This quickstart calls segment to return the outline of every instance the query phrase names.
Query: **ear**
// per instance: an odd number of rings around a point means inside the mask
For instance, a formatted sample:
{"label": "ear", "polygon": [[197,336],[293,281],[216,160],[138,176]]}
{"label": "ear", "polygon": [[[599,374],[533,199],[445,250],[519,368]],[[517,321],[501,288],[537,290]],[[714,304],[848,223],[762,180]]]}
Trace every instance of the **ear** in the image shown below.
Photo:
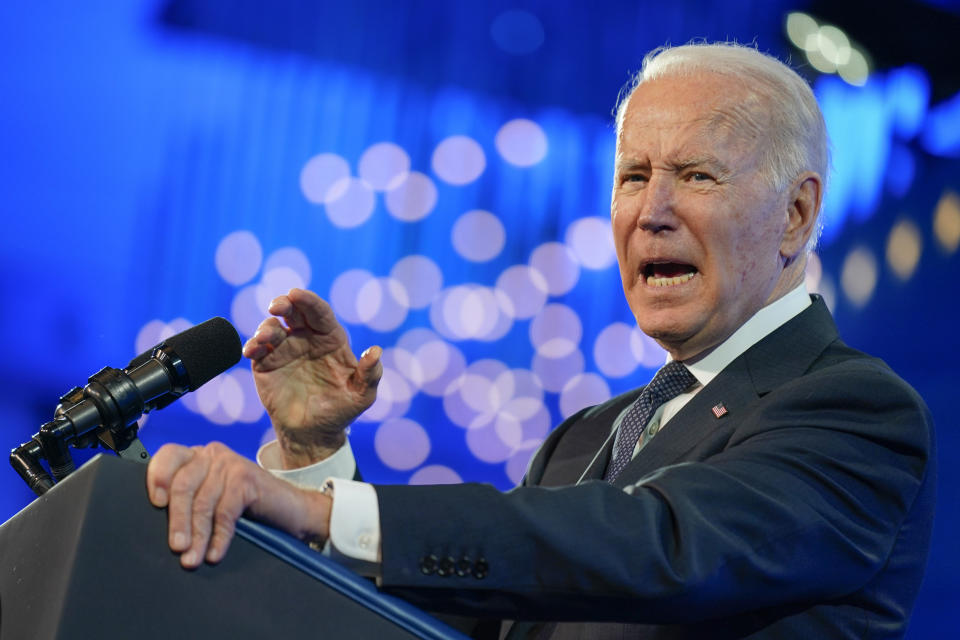
{"label": "ear", "polygon": [[811,172],[805,172],[796,179],[790,188],[787,203],[787,225],[784,231],[780,247],[780,253],[787,263],[791,262],[804,252],[807,243],[816,226],[816,221],[819,215],[823,189],[822,180],[818,173]]}

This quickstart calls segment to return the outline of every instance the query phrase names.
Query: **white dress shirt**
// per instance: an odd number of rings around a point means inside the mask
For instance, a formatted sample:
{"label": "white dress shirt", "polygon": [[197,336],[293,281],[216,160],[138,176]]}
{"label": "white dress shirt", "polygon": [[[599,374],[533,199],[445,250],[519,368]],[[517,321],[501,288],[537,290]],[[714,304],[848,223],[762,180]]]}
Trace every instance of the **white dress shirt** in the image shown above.
{"label": "white dress shirt", "polygon": [[[330,520],[330,540],[325,552],[364,573],[375,575],[379,573],[380,551],[380,528],[378,499],[372,485],[351,480],[356,472],[355,458],[348,442],[330,457],[317,463],[293,470],[282,469],[278,444],[273,440],[259,449],[257,463],[275,475],[302,487],[319,489],[327,483],[333,487],[333,503]],[[736,331],[706,356],[686,366],[699,382],[692,389],[663,404],[652,417],[646,428],[658,432],[693,396],[735,359],[756,343],[797,315],[811,304],[805,285],[801,284],[786,295],[759,310]],[[615,419],[612,429],[618,429],[629,407]]]}

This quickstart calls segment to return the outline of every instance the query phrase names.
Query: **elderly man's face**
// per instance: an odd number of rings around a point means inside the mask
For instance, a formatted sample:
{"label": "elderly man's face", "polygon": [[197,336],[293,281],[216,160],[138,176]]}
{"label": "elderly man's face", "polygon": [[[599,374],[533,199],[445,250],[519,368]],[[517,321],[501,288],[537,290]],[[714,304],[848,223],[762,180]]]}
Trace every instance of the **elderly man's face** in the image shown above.
{"label": "elderly man's face", "polygon": [[703,355],[725,339],[762,306],[787,292],[794,283],[785,282],[781,247],[789,219],[788,195],[777,193],[760,172],[760,152],[765,141],[762,111],[752,112],[744,106],[749,96],[732,79],[706,73],[688,77],[661,78],[640,85],[629,100],[618,141],[612,204],[613,230],[625,295],[641,329],[681,360]]}

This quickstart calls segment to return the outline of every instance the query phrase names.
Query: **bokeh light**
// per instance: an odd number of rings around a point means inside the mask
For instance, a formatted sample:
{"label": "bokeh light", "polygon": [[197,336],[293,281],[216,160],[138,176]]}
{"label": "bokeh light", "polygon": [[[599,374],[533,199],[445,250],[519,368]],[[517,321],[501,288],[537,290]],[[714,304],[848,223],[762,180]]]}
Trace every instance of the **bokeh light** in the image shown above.
{"label": "bokeh light", "polygon": [[256,423],[266,414],[258,396],[252,374],[248,368],[235,368],[216,377],[193,393],[183,396],[181,403],[189,410],[202,415],[213,424],[220,426],[228,426],[237,423]]}
{"label": "bokeh light", "polygon": [[371,279],[365,282],[357,294],[356,306],[358,315],[362,323],[375,331],[386,332],[392,331],[401,325],[406,319],[409,308],[409,303],[405,287],[398,281],[388,277]]}
{"label": "bokeh light", "polygon": [[390,278],[401,284],[406,289],[409,308],[416,309],[427,307],[437,295],[443,285],[443,278],[441,270],[434,260],[426,256],[420,255],[409,255],[398,260],[390,270]]}
{"label": "bokeh light", "polygon": [[580,275],[580,266],[573,252],[567,245],[557,242],[548,242],[540,245],[532,252],[529,262],[530,267],[538,271],[546,283],[548,293],[553,296],[560,296],[569,292],[578,282]]}
{"label": "bokeh light", "polygon": [[530,337],[531,343],[539,354],[552,359],[563,358],[577,349],[582,336],[582,325],[578,314],[569,306],[558,303],[554,303],[546,306],[534,317],[530,325]]}
{"label": "bokeh light", "polygon": [[960,197],[955,192],[947,191],[941,197],[935,210],[933,224],[934,234],[940,247],[950,253],[955,252],[960,244]]}
{"label": "bokeh light", "polygon": [[383,422],[377,429],[374,441],[374,448],[379,459],[388,467],[398,470],[410,470],[422,464],[428,458],[431,448],[430,439],[425,429],[420,425],[412,420],[405,418],[395,418]]}
{"label": "bokeh light", "polygon": [[615,263],[616,255],[610,222],[606,218],[592,217],[587,217],[574,221],[566,231],[565,241],[582,266],[591,269],[605,269]]}
{"label": "bokeh light", "polygon": [[432,180],[427,176],[419,172],[414,171],[400,176],[393,180],[387,188],[385,199],[385,204],[388,211],[393,217],[406,222],[416,222],[430,214],[437,202],[437,190]]}
{"label": "bokeh light", "polygon": [[375,196],[372,187],[363,179],[351,177],[346,177],[337,181],[329,188],[325,202],[327,215],[332,224],[337,227],[346,229],[360,226],[370,218],[374,211],[376,204]]}
{"label": "bokeh light", "polygon": [[321,153],[309,159],[302,169],[300,175],[300,188],[305,198],[315,204],[323,204],[327,202],[328,193],[333,185],[345,179],[350,177],[350,167],[345,159],[335,153]]}
{"label": "bokeh light", "polygon": [[256,236],[250,231],[240,230],[231,233],[224,237],[218,245],[215,254],[215,263],[218,274],[228,283],[236,286],[241,285],[251,280],[259,271],[263,255],[260,243]]}
{"label": "bokeh light", "polygon": [[428,485],[451,484],[457,484],[463,481],[461,476],[455,471],[449,467],[442,465],[428,465],[415,472],[409,479],[408,484],[413,485]]}
{"label": "bokeh light", "polygon": [[235,293],[230,306],[230,320],[241,335],[246,336],[252,336],[259,325],[267,316],[267,310],[260,305],[258,298],[265,297],[259,295],[260,284],[252,284],[244,287]]}
{"label": "bokeh light", "polygon": [[292,270],[298,277],[303,287],[308,287],[312,279],[312,268],[309,260],[305,253],[299,247],[285,247],[272,252],[263,265],[264,277],[264,281],[268,278],[267,274],[278,268],[284,268]]}
{"label": "bokeh light", "polygon": [[841,78],[849,84],[856,86],[865,86],[870,72],[870,65],[865,55],[859,49],[850,49],[846,63],[838,67],[838,73]]}
{"label": "bokeh light", "polygon": [[574,350],[560,357],[549,357],[536,351],[530,367],[540,380],[544,389],[554,393],[559,393],[570,380],[585,371],[585,359],[582,352],[578,349]]}
{"label": "bokeh light", "polygon": [[135,353],[141,354],[157,345],[165,339],[173,334],[166,322],[157,319],[147,322],[138,332],[135,341]]}
{"label": "bokeh light", "polygon": [[630,345],[631,352],[635,359],[644,367],[648,369],[658,369],[663,365],[666,359],[666,351],[652,338],[641,331],[638,327],[634,327],[631,334]]}
{"label": "bokeh light", "polygon": [[546,157],[548,150],[548,143],[546,134],[536,122],[526,119],[514,119],[504,124],[498,131],[495,137],[495,146],[504,160],[513,165],[521,167],[530,167],[540,162]]}
{"label": "bokeh light", "polygon": [[912,276],[918,264],[922,251],[922,239],[919,228],[910,220],[902,220],[892,228],[887,240],[886,251],[887,262],[895,274],[902,280],[907,280]]}
{"label": "bokeh light", "polygon": [[435,330],[446,338],[458,341],[472,339],[484,341],[491,341],[503,336],[511,328],[513,320],[510,315],[504,312],[503,297],[491,288],[473,284],[452,287],[441,292],[431,305],[430,312],[430,321]]}
{"label": "bokeh light", "polygon": [[863,86],[868,78],[870,65],[864,52],[854,44],[843,30],[833,25],[826,24],[821,25],[810,15],[800,12],[790,12],[786,20],[786,33],[791,42],[806,55],[807,61],[813,68],[822,73],[838,74],[846,83],[857,86]]}
{"label": "bokeh light", "polygon": [[599,371],[606,376],[616,378],[627,376],[637,368],[639,361],[634,355],[631,345],[635,328],[621,322],[616,322],[604,328],[598,335],[594,343],[593,356]]}
{"label": "bokeh light", "polygon": [[844,261],[841,273],[841,286],[845,296],[855,307],[863,307],[870,299],[874,291],[878,278],[876,257],[867,247],[858,247],[851,250],[847,255]]}
{"label": "bokeh light", "polygon": [[523,265],[515,265],[508,268],[496,279],[496,290],[502,292],[509,304],[503,312],[517,319],[522,319],[531,317],[541,310],[546,301],[549,285],[546,279],[539,270]]}
{"label": "bokeh light", "polygon": [[454,224],[451,234],[452,244],[457,253],[467,260],[475,262],[483,262],[491,260],[501,253],[506,241],[506,231],[501,221],[493,214],[487,211],[475,210],[466,213],[459,217]]}
{"label": "bokeh light", "polygon": [[808,292],[815,292],[823,275],[822,263],[817,253],[812,251],[807,254],[807,260],[805,268],[805,285]]}
{"label": "bokeh light", "polygon": [[431,163],[433,170],[439,178],[452,185],[461,186],[474,181],[482,174],[486,166],[486,159],[482,147],[470,137],[461,135],[455,135],[445,139],[438,144],[432,156]]}
{"label": "bokeh light", "polygon": [[358,166],[358,176],[377,191],[383,191],[393,182],[409,172],[411,165],[410,157],[402,147],[390,142],[382,142],[371,145],[361,156]]}
{"label": "bokeh light", "polygon": [[361,269],[350,269],[337,276],[331,287],[328,300],[337,316],[344,322],[361,325],[364,321],[360,314],[357,302],[357,293],[362,290],[368,282],[375,280],[374,276],[368,271]]}
{"label": "bokeh light", "polygon": [[482,427],[494,419],[500,402],[495,385],[495,380],[508,369],[504,363],[493,359],[482,359],[471,364],[444,390],[443,403],[445,413],[454,424],[467,429]]}
{"label": "bokeh light", "polygon": [[271,301],[278,296],[286,294],[293,288],[306,288],[307,284],[298,272],[289,267],[281,266],[265,272],[261,281],[254,289],[256,297],[257,307],[266,316]]}
{"label": "bokeh light", "polygon": [[417,385],[426,394],[438,397],[442,396],[451,383],[462,374],[466,366],[464,356],[457,348],[443,340],[438,334],[426,328],[413,328],[404,333],[397,342],[397,349],[410,354],[411,360],[399,365],[398,370]]}
{"label": "bokeh light", "polygon": [[585,407],[603,403],[611,397],[608,383],[599,375],[592,373],[584,373],[573,378],[565,385],[560,394],[559,408],[561,414],[565,419]]}
{"label": "bokeh light", "polygon": [[378,386],[377,397],[373,404],[357,418],[358,421],[369,422],[382,422],[387,420],[404,416],[409,408],[414,392],[409,383],[403,375],[392,369],[384,366],[383,374]]}
{"label": "bokeh light", "polygon": [[813,48],[813,42],[808,43],[808,41],[816,37],[819,27],[818,23],[810,15],[800,12],[791,12],[787,17],[786,24],[787,34],[792,43],[797,47],[802,49]]}
{"label": "bokeh light", "polygon": [[506,473],[511,483],[515,485],[519,485],[523,479],[532,457],[541,443],[537,441],[531,441],[518,448],[510,458],[505,466]]}

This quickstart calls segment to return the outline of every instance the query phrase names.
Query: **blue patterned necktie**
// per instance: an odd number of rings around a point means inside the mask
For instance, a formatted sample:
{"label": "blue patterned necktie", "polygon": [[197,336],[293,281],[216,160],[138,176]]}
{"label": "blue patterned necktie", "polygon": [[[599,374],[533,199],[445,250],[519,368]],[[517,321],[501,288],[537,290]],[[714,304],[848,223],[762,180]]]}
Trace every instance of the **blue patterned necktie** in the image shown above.
{"label": "blue patterned necktie", "polygon": [[659,407],[666,402],[689,389],[697,380],[680,361],[671,361],[659,370],[652,380],[644,389],[626,414],[620,426],[616,452],[606,472],[605,481],[612,482],[632,459],[634,450],[646,425]]}

